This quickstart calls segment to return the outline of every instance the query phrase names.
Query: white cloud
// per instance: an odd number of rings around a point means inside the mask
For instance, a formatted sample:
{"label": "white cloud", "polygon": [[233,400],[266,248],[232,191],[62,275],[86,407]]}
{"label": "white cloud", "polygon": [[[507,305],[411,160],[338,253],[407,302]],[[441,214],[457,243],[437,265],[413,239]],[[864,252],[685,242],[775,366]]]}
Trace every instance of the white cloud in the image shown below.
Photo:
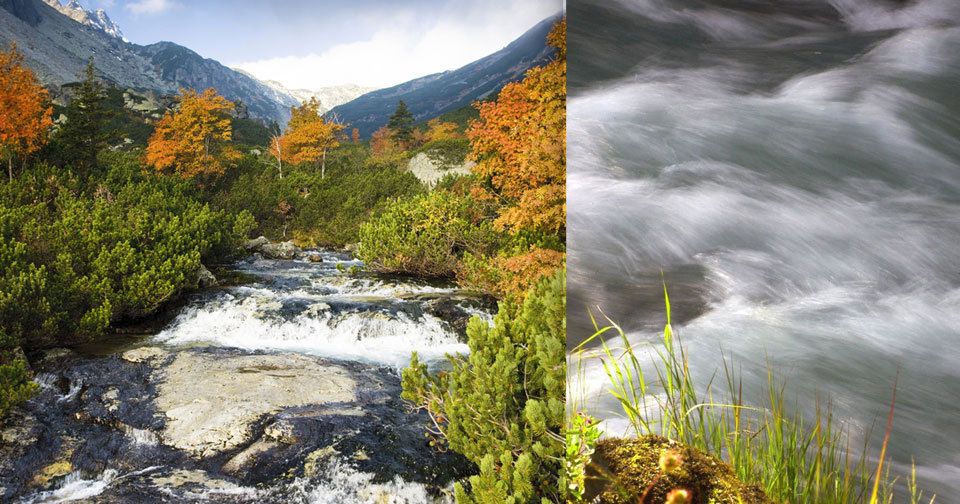
{"label": "white cloud", "polygon": [[311,89],[348,83],[376,87],[386,87],[429,74],[453,69],[497,51],[539,21],[559,10],[563,4],[549,0],[535,2],[509,2],[505,8],[490,7],[493,2],[477,2],[464,8],[463,2],[456,8],[439,12],[429,24],[394,11],[377,25],[386,26],[364,40],[338,44],[321,51],[305,55],[274,58],[230,65],[252,73],[259,78],[278,81],[292,89],[302,88]]}
{"label": "white cloud", "polygon": [[157,14],[169,10],[178,5],[174,0],[138,0],[127,4],[126,3],[125,8],[135,14]]}

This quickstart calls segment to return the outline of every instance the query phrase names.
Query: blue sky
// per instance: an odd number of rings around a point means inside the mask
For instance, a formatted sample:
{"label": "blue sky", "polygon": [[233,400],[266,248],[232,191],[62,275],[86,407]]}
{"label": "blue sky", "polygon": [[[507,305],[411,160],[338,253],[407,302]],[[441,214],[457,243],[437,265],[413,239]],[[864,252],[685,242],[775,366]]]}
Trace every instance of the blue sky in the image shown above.
{"label": "blue sky", "polygon": [[104,8],[130,41],[141,44],[170,40],[230,66],[244,69],[263,79],[277,80],[291,88],[313,88],[344,84],[385,87],[427,74],[456,68],[498,50],[539,21],[563,9],[563,0],[421,0],[417,1],[359,0],[320,1],[300,0],[80,0],[88,8]]}

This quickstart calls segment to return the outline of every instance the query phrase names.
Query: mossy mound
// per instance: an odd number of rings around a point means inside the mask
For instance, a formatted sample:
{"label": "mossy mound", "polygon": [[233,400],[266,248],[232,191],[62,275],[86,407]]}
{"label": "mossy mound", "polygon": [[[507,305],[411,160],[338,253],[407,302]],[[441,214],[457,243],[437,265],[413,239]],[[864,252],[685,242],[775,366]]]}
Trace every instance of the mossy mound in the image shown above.
{"label": "mossy mound", "polygon": [[[690,492],[693,504],[774,504],[759,487],[745,484],[738,480],[731,466],[714,457],[659,436],[626,439],[616,438],[600,440],[591,464],[588,468],[587,502],[637,504],[662,504],[671,490],[684,489]],[[679,454],[682,461],[679,468],[665,475],[660,467],[661,455],[666,452]],[[646,491],[646,499],[641,500]]]}

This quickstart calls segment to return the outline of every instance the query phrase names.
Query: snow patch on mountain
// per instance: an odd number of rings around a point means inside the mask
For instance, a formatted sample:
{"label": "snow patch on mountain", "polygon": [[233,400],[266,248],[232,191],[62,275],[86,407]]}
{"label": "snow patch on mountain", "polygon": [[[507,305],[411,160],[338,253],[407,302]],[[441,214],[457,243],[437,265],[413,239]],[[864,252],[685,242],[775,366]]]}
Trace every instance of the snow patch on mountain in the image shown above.
{"label": "snow patch on mountain", "polygon": [[376,90],[378,88],[367,87],[351,84],[319,88],[314,90],[306,89],[289,89],[279,82],[272,80],[262,80],[264,84],[281,94],[293,97],[300,103],[315,98],[320,104],[319,110],[321,114],[325,113],[335,107],[349,102],[365,94]]}

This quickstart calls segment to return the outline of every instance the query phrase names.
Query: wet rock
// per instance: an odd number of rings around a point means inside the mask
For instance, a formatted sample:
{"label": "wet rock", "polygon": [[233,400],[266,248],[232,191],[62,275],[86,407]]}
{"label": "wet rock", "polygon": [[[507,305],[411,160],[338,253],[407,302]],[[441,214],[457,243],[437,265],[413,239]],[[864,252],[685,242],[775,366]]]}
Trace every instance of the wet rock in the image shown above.
{"label": "wet rock", "polygon": [[318,252],[311,252],[306,255],[306,258],[309,262],[314,263],[321,263],[324,261],[322,255]]}
{"label": "wet rock", "polygon": [[133,363],[139,363],[162,358],[167,355],[163,349],[156,347],[140,347],[125,352],[121,355],[123,360]]}
{"label": "wet rock", "polygon": [[110,387],[107,391],[103,393],[101,397],[101,401],[106,407],[108,411],[112,412],[116,412],[119,408],[119,390],[115,387]]}
{"label": "wet rock", "polygon": [[338,454],[337,450],[332,446],[327,446],[310,452],[304,460],[303,469],[303,476],[310,478],[316,476],[319,472],[320,467],[322,463],[334,457]]}
{"label": "wet rock", "polygon": [[34,475],[31,481],[32,486],[44,488],[48,487],[51,482],[56,479],[61,478],[73,472],[74,468],[73,464],[69,459],[73,452],[72,449],[66,451],[63,455],[61,459],[47,465]]}
{"label": "wet rock", "polygon": [[247,471],[251,466],[257,463],[258,457],[270,451],[280,447],[280,443],[272,441],[258,440],[231,458],[223,467],[223,471],[228,474],[235,475],[240,475]]}
{"label": "wet rock", "polygon": [[197,282],[199,287],[204,288],[209,288],[214,287],[218,285],[218,281],[215,275],[211,271],[201,264],[198,270],[197,275]]}
{"label": "wet rock", "polygon": [[292,241],[285,241],[287,242],[275,243],[269,243],[261,246],[259,250],[266,258],[288,260],[295,258],[299,249],[294,245]]}
{"label": "wet rock", "polygon": [[284,419],[281,419],[264,428],[264,437],[268,438],[277,442],[287,444],[296,444],[298,440],[296,432],[296,428],[294,424],[288,420]]}
{"label": "wet rock", "polygon": [[250,252],[271,259],[280,259],[287,260],[294,259],[302,251],[291,241],[287,241],[279,243],[272,243],[266,238],[262,236],[255,239],[249,240],[243,247]]}
{"label": "wet rock", "polygon": [[270,243],[270,240],[263,236],[260,236],[257,238],[249,240],[244,244],[244,248],[249,251],[258,251],[261,247]]}
{"label": "wet rock", "polygon": [[[9,413],[8,417],[3,420],[4,424],[0,424],[0,460],[6,459],[2,456],[8,456],[13,452],[36,443],[39,436],[37,418],[33,415],[22,411],[14,410]],[[0,468],[4,467],[0,464]]]}
{"label": "wet rock", "polygon": [[193,470],[179,469],[170,472],[153,475],[149,477],[150,482],[159,487],[172,488],[177,488],[188,487],[195,488],[200,487],[212,490],[234,490],[239,488],[237,485],[223,480],[211,477],[208,473],[200,470]]}
{"label": "wet rock", "polygon": [[288,483],[298,480],[323,481],[347,467],[374,483],[392,484],[396,477],[423,484],[437,493],[451,481],[473,474],[476,468],[452,452],[438,453],[423,436],[429,421],[423,414],[410,414],[401,399],[399,378],[393,370],[358,363],[336,362],[300,354],[273,354],[218,348],[167,350],[144,347],[108,357],[75,356],[43,364],[37,371],[48,378],[35,399],[11,414],[0,428],[0,502],[14,502],[34,497],[40,489],[30,483],[39,474],[48,487],[56,485],[68,468],[102,490],[92,501],[103,503],[191,501],[199,494],[215,496],[209,502],[254,502],[264,487],[278,496],[274,502],[289,502]]}
{"label": "wet rock", "polygon": [[[467,325],[472,317],[479,311],[494,312],[496,307],[492,301],[482,298],[472,298],[456,296],[454,297],[442,297],[430,300],[424,303],[424,311],[444,321],[465,341]],[[477,308],[473,312],[467,307]]]}
{"label": "wet rock", "polygon": [[54,348],[43,351],[42,356],[38,359],[42,362],[49,361],[54,361],[72,356],[74,352],[72,350],[65,348]]}
{"label": "wet rock", "polygon": [[202,458],[234,449],[248,442],[251,437],[253,424],[263,416],[292,406],[355,401],[357,384],[346,368],[333,364],[324,364],[314,359],[299,355],[240,355],[227,357],[198,353],[180,353],[163,371],[165,378],[159,387],[155,405],[167,420],[162,436],[164,443]]}

